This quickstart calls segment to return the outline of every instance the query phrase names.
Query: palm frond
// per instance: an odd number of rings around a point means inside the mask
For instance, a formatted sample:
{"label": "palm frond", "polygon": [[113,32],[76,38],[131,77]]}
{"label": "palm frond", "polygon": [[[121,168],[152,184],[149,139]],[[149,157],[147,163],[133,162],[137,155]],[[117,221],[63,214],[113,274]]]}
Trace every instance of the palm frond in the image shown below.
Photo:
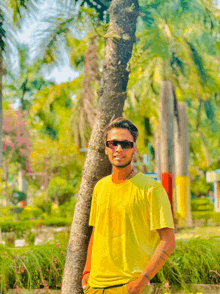
{"label": "palm frond", "polygon": [[8,3],[9,8],[12,10],[13,22],[19,27],[21,27],[22,21],[25,17],[35,20],[38,18],[40,9],[44,2],[43,0],[9,0]]}
{"label": "palm frond", "polygon": [[207,77],[208,79],[208,75],[204,67],[204,63],[201,56],[200,55],[198,51],[195,47],[190,41],[186,41],[192,54],[191,54],[194,64],[197,69],[198,73],[200,77],[201,84],[204,85],[206,82]]}
{"label": "palm frond", "polygon": [[4,2],[0,4],[0,48],[3,52],[4,63],[4,67],[7,69],[11,67],[11,68],[15,68],[17,64],[18,60],[16,60],[16,54],[17,40],[15,32],[13,28],[12,21],[12,17],[9,10],[7,8],[5,1]]}
{"label": "palm frond", "polygon": [[58,49],[61,42],[59,41],[65,41],[64,36],[69,33],[71,33],[74,29],[75,33],[78,29],[76,23],[78,15],[79,9],[79,5],[75,4],[71,9],[65,6],[48,10],[44,14],[39,25],[37,30],[34,32],[33,37],[31,42],[32,44],[32,48],[31,53],[34,53],[38,55],[38,58],[43,59],[45,63],[58,62],[56,55]]}

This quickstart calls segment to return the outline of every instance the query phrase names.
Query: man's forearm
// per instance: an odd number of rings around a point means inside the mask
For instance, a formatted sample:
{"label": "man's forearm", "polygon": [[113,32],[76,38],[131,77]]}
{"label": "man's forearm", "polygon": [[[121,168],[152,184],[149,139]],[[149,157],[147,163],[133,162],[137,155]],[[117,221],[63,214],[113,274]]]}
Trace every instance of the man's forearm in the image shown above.
{"label": "man's forearm", "polygon": [[142,273],[138,279],[138,282],[140,286],[140,288],[145,287],[150,281],[159,271],[164,265],[165,263],[169,258],[175,247],[175,244],[171,243],[169,243],[166,241],[161,241],[155,251],[151,259],[143,273]]}

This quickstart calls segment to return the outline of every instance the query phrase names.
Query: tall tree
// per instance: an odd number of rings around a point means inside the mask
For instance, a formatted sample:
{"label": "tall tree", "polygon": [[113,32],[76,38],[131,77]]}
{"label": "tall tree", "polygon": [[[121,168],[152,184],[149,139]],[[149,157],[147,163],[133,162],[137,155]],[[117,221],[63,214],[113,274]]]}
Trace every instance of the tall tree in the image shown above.
{"label": "tall tree", "polygon": [[84,166],[82,180],[72,223],[69,243],[67,251],[67,255],[63,278],[62,293],[83,293],[81,285],[81,277],[85,263],[88,244],[90,238],[91,232],[88,235],[88,225],[91,203],[91,198],[93,189],[96,182],[103,177],[111,173],[111,166],[104,152],[103,135],[104,128],[109,122],[114,115],[117,117],[122,115],[124,104],[126,97],[126,91],[129,75],[129,71],[127,65],[132,53],[133,44],[136,40],[135,33],[139,7],[138,1],[124,0],[113,0],[109,10],[110,18],[103,70],[101,81],[96,119],[94,125],[88,147],[86,159]]}

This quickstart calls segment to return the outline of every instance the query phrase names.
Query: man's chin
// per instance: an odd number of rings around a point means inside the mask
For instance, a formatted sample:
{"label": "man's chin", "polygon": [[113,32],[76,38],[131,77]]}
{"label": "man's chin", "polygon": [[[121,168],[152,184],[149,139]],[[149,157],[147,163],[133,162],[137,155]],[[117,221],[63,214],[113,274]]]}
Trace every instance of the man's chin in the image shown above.
{"label": "man's chin", "polygon": [[130,165],[131,162],[129,162],[126,164],[112,164],[115,168],[122,169],[128,166],[129,165]]}

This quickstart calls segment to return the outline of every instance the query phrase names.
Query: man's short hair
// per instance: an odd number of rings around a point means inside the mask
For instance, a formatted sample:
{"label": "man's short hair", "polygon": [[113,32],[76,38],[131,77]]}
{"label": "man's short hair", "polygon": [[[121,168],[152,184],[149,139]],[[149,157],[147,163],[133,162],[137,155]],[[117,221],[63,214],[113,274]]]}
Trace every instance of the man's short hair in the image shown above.
{"label": "man's short hair", "polygon": [[109,131],[114,128],[128,129],[133,137],[133,141],[136,142],[139,134],[139,132],[136,126],[129,120],[122,117],[119,117],[115,119],[114,115],[111,120],[107,126],[106,127],[104,131],[104,145],[106,141]]}

